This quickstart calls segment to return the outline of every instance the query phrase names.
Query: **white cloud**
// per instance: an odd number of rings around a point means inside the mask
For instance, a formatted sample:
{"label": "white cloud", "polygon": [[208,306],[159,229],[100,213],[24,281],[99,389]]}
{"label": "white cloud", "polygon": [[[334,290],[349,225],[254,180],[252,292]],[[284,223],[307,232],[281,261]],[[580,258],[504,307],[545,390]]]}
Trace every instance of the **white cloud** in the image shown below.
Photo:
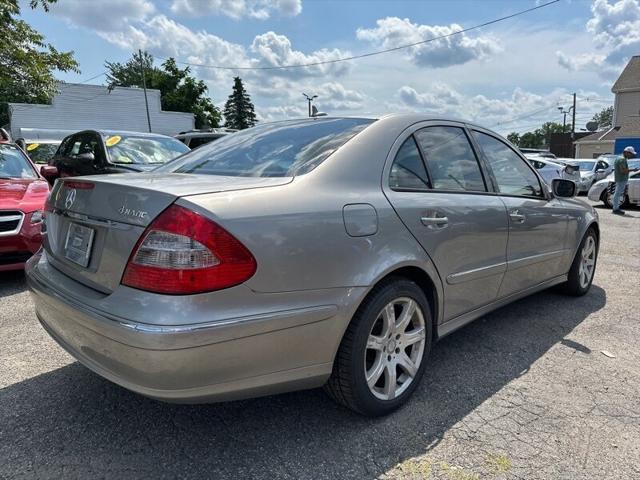
{"label": "white cloud", "polygon": [[604,78],[613,78],[618,75],[630,57],[640,52],[640,0],[612,0],[594,0],[591,7],[592,17],[586,24],[586,29],[593,37],[594,46],[603,54],[594,53],[573,55],[567,54],[561,51],[557,52],[558,63],[570,71],[587,70],[598,71]]}
{"label": "white cloud", "polygon": [[[195,31],[163,15],[156,15],[149,19],[132,25],[126,25],[123,30],[116,32],[97,32],[101,37],[121,48],[129,50],[144,49],[159,57],[173,57],[190,63],[208,65],[212,64],[248,66],[250,62],[246,55],[246,51],[243,46],[229,42],[205,31]],[[205,79],[215,80],[228,77],[227,72],[220,70],[202,68],[201,73]]]}
{"label": "white cloud", "polygon": [[[515,88],[510,95],[493,98],[479,94],[466,95],[461,93],[444,83],[434,83],[427,91],[419,92],[411,86],[402,86],[397,93],[401,106],[408,110],[423,112],[430,115],[439,115],[466,119],[497,130],[505,134],[511,131],[523,131],[532,130],[549,121],[562,121],[557,111],[558,106],[567,106],[570,100],[570,93],[563,89],[555,89],[543,95],[527,91],[521,88]],[[579,92],[580,103],[579,108],[580,114],[576,121],[578,129],[595,113],[605,106],[603,98],[593,92]]]}
{"label": "white cloud", "polygon": [[155,12],[154,4],[147,0],[111,0],[107,2],[80,0],[65,0],[50,5],[51,13],[64,18],[72,24],[100,31],[114,31],[121,30],[123,25],[144,19]]}
{"label": "white cloud", "polygon": [[171,7],[171,11],[178,15],[188,15],[192,16],[199,15],[221,15],[229,17],[236,20],[247,17],[263,20],[270,18],[274,14],[292,17],[300,14],[302,10],[302,4],[301,0],[173,0]]}
{"label": "white cloud", "polygon": [[[501,50],[496,40],[488,36],[471,37],[464,33],[460,33],[446,38],[441,38],[405,49],[406,54],[416,65],[426,67],[447,67],[453,65],[466,63],[472,60],[482,59]],[[389,17],[377,20],[377,27],[369,29],[361,28],[357,29],[357,38],[371,43],[384,49],[410,44],[439,37],[461,31],[464,28],[457,24],[445,25],[423,25],[412,23],[408,18]]]}
{"label": "white cloud", "polygon": [[[250,50],[257,55],[256,65],[266,67],[276,67],[286,65],[298,65],[329,61],[339,59],[351,54],[347,51],[342,51],[338,49],[321,49],[308,54],[293,49],[290,41],[286,36],[277,34],[273,30],[254,37]],[[350,67],[349,61],[336,63],[289,69],[272,70],[268,71],[274,75],[296,78],[309,75],[341,75],[347,72]]]}

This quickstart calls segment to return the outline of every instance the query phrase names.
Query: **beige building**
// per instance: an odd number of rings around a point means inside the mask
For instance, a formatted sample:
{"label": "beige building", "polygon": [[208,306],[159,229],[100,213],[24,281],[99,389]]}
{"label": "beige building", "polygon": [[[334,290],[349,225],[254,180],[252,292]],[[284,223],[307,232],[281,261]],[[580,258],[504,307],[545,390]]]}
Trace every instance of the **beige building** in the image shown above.
{"label": "beige building", "polygon": [[640,56],[633,56],[611,89],[615,95],[613,119],[613,127],[605,131],[596,132],[575,142],[576,148],[576,158],[595,158],[602,154],[613,153],[616,138],[640,137]]}

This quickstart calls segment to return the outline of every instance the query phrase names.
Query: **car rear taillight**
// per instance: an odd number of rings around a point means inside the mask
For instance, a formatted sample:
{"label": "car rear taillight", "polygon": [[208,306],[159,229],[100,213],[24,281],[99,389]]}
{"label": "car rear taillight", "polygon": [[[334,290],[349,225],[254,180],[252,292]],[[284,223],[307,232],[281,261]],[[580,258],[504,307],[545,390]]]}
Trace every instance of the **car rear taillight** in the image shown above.
{"label": "car rear taillight", "polygon": [[256,262],[254,257],[238,240],[216,223],[191,210],[174,204],[161,213],[148,227],[136,245],[130,257],[122,279],[123,285],[147,291],[168,294],[192,294],[213,291],[237,285],[249,279],[256,272]]}

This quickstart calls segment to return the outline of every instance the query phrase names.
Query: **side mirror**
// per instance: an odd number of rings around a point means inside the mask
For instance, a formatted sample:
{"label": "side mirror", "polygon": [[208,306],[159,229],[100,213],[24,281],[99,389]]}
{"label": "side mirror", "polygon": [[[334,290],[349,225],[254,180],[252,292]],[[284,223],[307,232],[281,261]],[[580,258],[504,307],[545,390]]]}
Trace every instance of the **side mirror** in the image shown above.
{"label": "side mirror", "polygon": [[604,173],[607,171],[604,169],[600,169],[602,168],[598,169],[597,168],[596,173]]}
{"label": "side mirror", "polygon": [[58,170],[56,166],[49,165],[45,165],[40,168],[40,172],[43,177],[48,180],[53,180],[59,176],[59,174]]}
{"label": "side mirror", "polygon": [[93,153],[89,152],[85,152],[87,153],[83,153],[76,155],[76,158],[80,160],[88,161],[93,162],[95,161],[95,157]]}
{"label": "side mirror", "polygon": [[572,180],[559,179],[557,178],[552,180],[552,191],[555,196],[561,198],[571,198],[575,197],[576,193],[576,185]]}

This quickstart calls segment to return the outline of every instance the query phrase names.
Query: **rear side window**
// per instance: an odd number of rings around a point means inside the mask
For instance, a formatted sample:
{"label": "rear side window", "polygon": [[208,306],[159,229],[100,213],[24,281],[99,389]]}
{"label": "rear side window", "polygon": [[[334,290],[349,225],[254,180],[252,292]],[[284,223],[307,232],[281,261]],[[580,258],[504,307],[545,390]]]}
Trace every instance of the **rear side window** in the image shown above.
{"label": "rear side window", "polygon": [[428,189],[429,185],[427,174],[417,146],[413,137],[409,137],[403,144],[397,153],[391,168],[389,183],[390,188],[397,190],[418,190],[423,191]]}
{"label": "rear side window", "polygon": [[193,149],[199,146],[203,145],[212,141],[216,139],[217,138],[209,137],[191,137],[190,141],[189,142],[189,148]]}
{"label": "rear side window", "polygon": [[499,192],[507,195],[530,196],[542,196],[542,191],[540,183],[537,176],[522,158],[514,152],[511,148],[501,141],[489,135],[474,130],[473,134],[483,151],[498,184]]}
{"label": "rear side window", "polygon": [[261,125],[225,136],[214,142],[203,146],[156,170],[180,173],[193,173],[215,175],[257,177],[286,177],[305,174],[312,170],[353,137],[371,124],[374,120],[353,118],[327,119],[286,121]]}
{"label": "rear side window", "polygon": [[435,126],[422,129],[415,133],[416,139],[425,157],[427,167],[431,180],[433,189],[438,190],[457,191],[486,191],[484,180],[476,157],[472,149],[466,134],[462,128],[445,126]]}

